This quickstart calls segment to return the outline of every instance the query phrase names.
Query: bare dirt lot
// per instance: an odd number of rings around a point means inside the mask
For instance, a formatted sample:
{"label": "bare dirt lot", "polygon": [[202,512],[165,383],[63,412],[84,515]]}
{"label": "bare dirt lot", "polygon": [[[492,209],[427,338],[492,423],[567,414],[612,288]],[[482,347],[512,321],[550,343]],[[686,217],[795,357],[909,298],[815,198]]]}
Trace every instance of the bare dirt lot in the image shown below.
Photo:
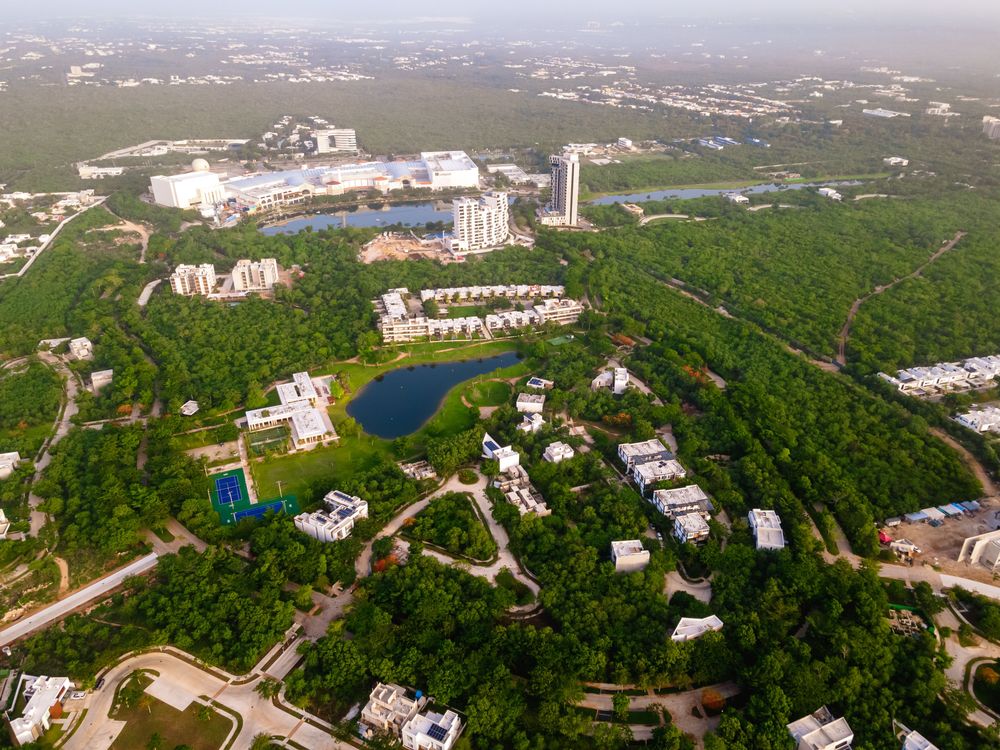
{"label": "bare dirt lot", "polygon": [[202,457],[206,458],[210,463],[228,458],[239,458],[239,452],[237,440],[219,445],[213,445],[191,449],[185,452],[196,460]]}
{"label": "bare dirt lot", "polygon": [[421,240],[410,234],[386,233],[376,238],[365,245],[359,255],[359,259],[366,264],[382,260],[401,260],[426,258],[440,261],[444,263],[455,262],[455,258],[444,247],[443,243],[439,240]]}

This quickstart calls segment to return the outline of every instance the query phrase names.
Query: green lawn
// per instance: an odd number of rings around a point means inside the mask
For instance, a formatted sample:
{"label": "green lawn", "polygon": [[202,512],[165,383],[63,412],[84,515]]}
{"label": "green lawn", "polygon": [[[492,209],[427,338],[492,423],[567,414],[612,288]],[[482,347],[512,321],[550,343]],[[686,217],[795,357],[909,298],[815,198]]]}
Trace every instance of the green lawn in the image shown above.
{"label": "green lawn", "polygon": [[512,390],[509,384],[501,381],[491,380],[490,381],[478,382],[471,385],[465,390],[466,400],[474,406],[499,406],[507,403],[511,396]]}
{"label": "green lawn", "polygon": [[111,750],[131,750],[148,747],[153,734],[160,735],[162,748],[172,748],[185,745],[193,750],[219,750],[232,728],[233,722],[228,718],[210,709],[206,719],[199,718],[200,704],[192,703],[183,713],[156,699],[145,694],[133,708],[119,710],[114,717],[117,721],[127,721],[126,725],[111,746]]}

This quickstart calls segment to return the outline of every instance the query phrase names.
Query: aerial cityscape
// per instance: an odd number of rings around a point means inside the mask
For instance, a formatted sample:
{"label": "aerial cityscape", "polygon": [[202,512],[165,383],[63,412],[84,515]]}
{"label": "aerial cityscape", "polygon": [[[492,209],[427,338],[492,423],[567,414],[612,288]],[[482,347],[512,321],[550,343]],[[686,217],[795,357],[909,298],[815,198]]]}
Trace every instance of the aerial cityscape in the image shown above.
{"label": "aerial cityscape", "polygon": [[941,5],[884,0],[822,7],[777,0],[760,3],[473,3],[388,0],[369,8],[306,0],[288,7],[247,0],[237,9],[182,0],[155,10],[122,0],[52,1],[0,9],[0,705],[0,748],[91,750],[971,750],[1000,747],[1000,75],[996,52],[1000,5],[974,0]]}

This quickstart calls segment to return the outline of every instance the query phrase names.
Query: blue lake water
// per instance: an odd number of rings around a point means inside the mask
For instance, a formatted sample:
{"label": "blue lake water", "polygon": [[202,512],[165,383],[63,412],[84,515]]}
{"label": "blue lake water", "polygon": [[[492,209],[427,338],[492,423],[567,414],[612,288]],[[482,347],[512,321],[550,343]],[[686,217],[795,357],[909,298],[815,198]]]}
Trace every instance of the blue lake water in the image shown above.
{"label": "blue lake water", "polygon": [[447,392],[460,382],[518,363],[518,356],[514,351],[483,359],[405,367],[391,371],[366,385],[347,407],[347,413],[357,421],[366,433],[387,439],[408,435],[420,429],[438,410]]}
{"label": "blue lake water", "polygon": [[450,203],[428,201],[419,203],[389,204],[380,208],[361,206],[355,209],[326,212],[300,216],[283,223],[262,228],[261,232],[266,235],[295,234],[309,226],[317,231],[328,228],[342,228],[351,227],[370,228],[396,225],[413,226],[422,226],[430,222],[452,223],[452,211]]}
{"label": "blue lake water", "polygon": [[612,195],[595,199],[589,202],[596,205],[610,205],[616,203],[639,203],[644,201],[670,199],[690,199],[711,196],[722,195],[735,192],[749,195],[802,189],[808,187],[837,186],[857,185],[862,183],[856,181],[840,182],[801,183],[785,184],[764,183],[742,188],[701,188],[671,189],[628,194]]}

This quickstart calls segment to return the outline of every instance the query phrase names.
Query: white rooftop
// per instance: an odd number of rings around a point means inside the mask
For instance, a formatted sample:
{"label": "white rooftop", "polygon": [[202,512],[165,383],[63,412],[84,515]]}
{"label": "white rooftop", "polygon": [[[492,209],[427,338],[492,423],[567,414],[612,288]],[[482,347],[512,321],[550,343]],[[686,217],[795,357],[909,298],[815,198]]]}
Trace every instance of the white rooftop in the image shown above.
{"label": "white rooftop", "polygon": [[723,625],[723,621],[714,614],[704,618],[691,618],[683,617],[678,623],[671,637],[673,641],[681,642],[695,639],[709,632],[722,630]]}

